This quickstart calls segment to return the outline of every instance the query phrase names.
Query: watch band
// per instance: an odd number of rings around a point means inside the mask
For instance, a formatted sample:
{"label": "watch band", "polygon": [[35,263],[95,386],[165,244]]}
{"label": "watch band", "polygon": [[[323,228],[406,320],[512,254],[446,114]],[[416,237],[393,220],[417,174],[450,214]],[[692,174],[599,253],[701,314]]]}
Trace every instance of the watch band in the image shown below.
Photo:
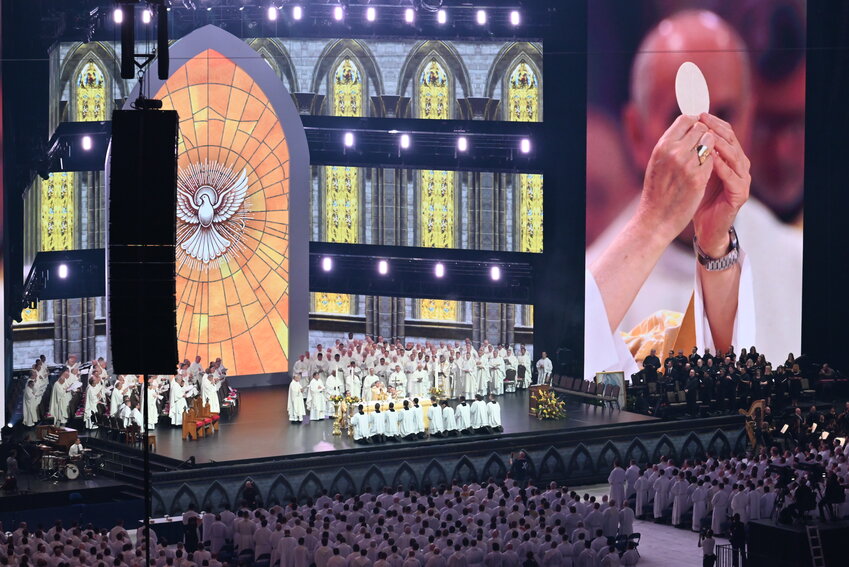
{"label": "watch band", "polygon": [[739,240],[735,228],[732,226],[729,230],[730,243],[728,252],[720,258],[713,258],[709,256],[700,248],[696,237],[693,238],[693,244],[697,259],[700,265],[707,271],[723,271],[732,267],[738,263],[740,254]]}

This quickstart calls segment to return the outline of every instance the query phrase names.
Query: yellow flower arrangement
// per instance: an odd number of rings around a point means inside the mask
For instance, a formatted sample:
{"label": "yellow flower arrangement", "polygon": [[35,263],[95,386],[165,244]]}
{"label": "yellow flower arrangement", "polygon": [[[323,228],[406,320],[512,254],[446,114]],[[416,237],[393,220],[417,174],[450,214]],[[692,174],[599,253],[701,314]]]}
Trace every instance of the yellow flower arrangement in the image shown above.
{"label": "yellow flower arrangement", "polygon": [[553,391],[540,391],[532,395],[532,399],[538,403],[534,411],[538,420],[549,419],[556,420],[565,418],[566,414],[566,407],[565,402],[559,399]]}
{"label": "yellow flower arrangement", "polygon": [[442,399],[444,396],[444,392],[441,388],[437,387],[430,387],[429,392],[430,396],[438,399]]}

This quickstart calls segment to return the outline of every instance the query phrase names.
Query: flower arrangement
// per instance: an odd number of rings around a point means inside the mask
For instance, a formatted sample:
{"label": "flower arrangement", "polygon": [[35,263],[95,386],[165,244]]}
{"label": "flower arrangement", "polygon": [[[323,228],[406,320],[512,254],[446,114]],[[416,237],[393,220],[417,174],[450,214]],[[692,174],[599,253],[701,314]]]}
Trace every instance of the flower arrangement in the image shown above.
{"label": "flower arrangement", "polygon": [[532,395],[532,399],[537,402],[534,412],[538,420],[549,419],[555,420],[562,419],[566,416],[566,411],[565,402],[559,399],[553,391],[540,391]]}
{"label": "flower arrangement", "polygon": [[329,401],[335,404],[339,404],[343,402],[345,400],[345,396],[344,396],[340,394],[336,394],[329,397]]}
{"label": "flower arrangement", "polygon": [[360,398],[356,396],[346,396],[344,399],[345,403],[350,406],[355,405],[360,403]]}
{"label": "flower arrangement", "polygon": [[444,392],[442,388],[438,387],[430,387],[429,392],[430,396],[438,399],[442,399],[444,396]]}

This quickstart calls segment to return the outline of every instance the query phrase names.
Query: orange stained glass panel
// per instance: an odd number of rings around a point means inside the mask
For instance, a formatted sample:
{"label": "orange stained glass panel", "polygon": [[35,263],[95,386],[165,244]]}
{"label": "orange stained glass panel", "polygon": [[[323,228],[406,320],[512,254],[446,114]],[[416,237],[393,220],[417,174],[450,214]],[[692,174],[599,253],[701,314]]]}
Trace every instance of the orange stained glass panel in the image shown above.
{"label": "orange stained glass panel", "polygon": [[206,363],[221,356],[232,375],[272,372],[288,368],[289,285],[289,153],[282,125],[268,97],[254,80],[234,61],[210,48],[185,62],[172,75],[155,96],[163,101],[164,108],[177,110],[180,118],[179,166],[182,176],[192,168],[209,168],[211,163],[224,167],[237,180],[244,171],[247,186],[243,197],[231,219],[215,227],[223,240],[215,257],[200,256],[192,251],[190,236],[199,225],[188,222],[178,214],[177,293],[178,346],[180,359],[201,355]]}

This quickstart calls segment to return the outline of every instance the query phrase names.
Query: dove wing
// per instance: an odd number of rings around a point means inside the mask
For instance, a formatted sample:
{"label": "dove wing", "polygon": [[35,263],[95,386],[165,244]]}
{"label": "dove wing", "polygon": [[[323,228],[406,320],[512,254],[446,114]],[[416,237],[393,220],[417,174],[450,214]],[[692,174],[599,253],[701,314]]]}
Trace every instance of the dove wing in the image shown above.
{"label": "dove wing", "polygon": [[238,180],[220,195],[215,210],[215,215],[212,222],[222,222],[227,220],[231,217],[238,211],[245,199],[248,187],[248,181],[245,168],[242,172]]}
{"label": "dove wing", "polygon": [[193,224],[198,224],[199,222],[197,211],[198,209],[194,202],[193,196],[190,193],[178,186],[177,193],[177,216],[186,223]]}

